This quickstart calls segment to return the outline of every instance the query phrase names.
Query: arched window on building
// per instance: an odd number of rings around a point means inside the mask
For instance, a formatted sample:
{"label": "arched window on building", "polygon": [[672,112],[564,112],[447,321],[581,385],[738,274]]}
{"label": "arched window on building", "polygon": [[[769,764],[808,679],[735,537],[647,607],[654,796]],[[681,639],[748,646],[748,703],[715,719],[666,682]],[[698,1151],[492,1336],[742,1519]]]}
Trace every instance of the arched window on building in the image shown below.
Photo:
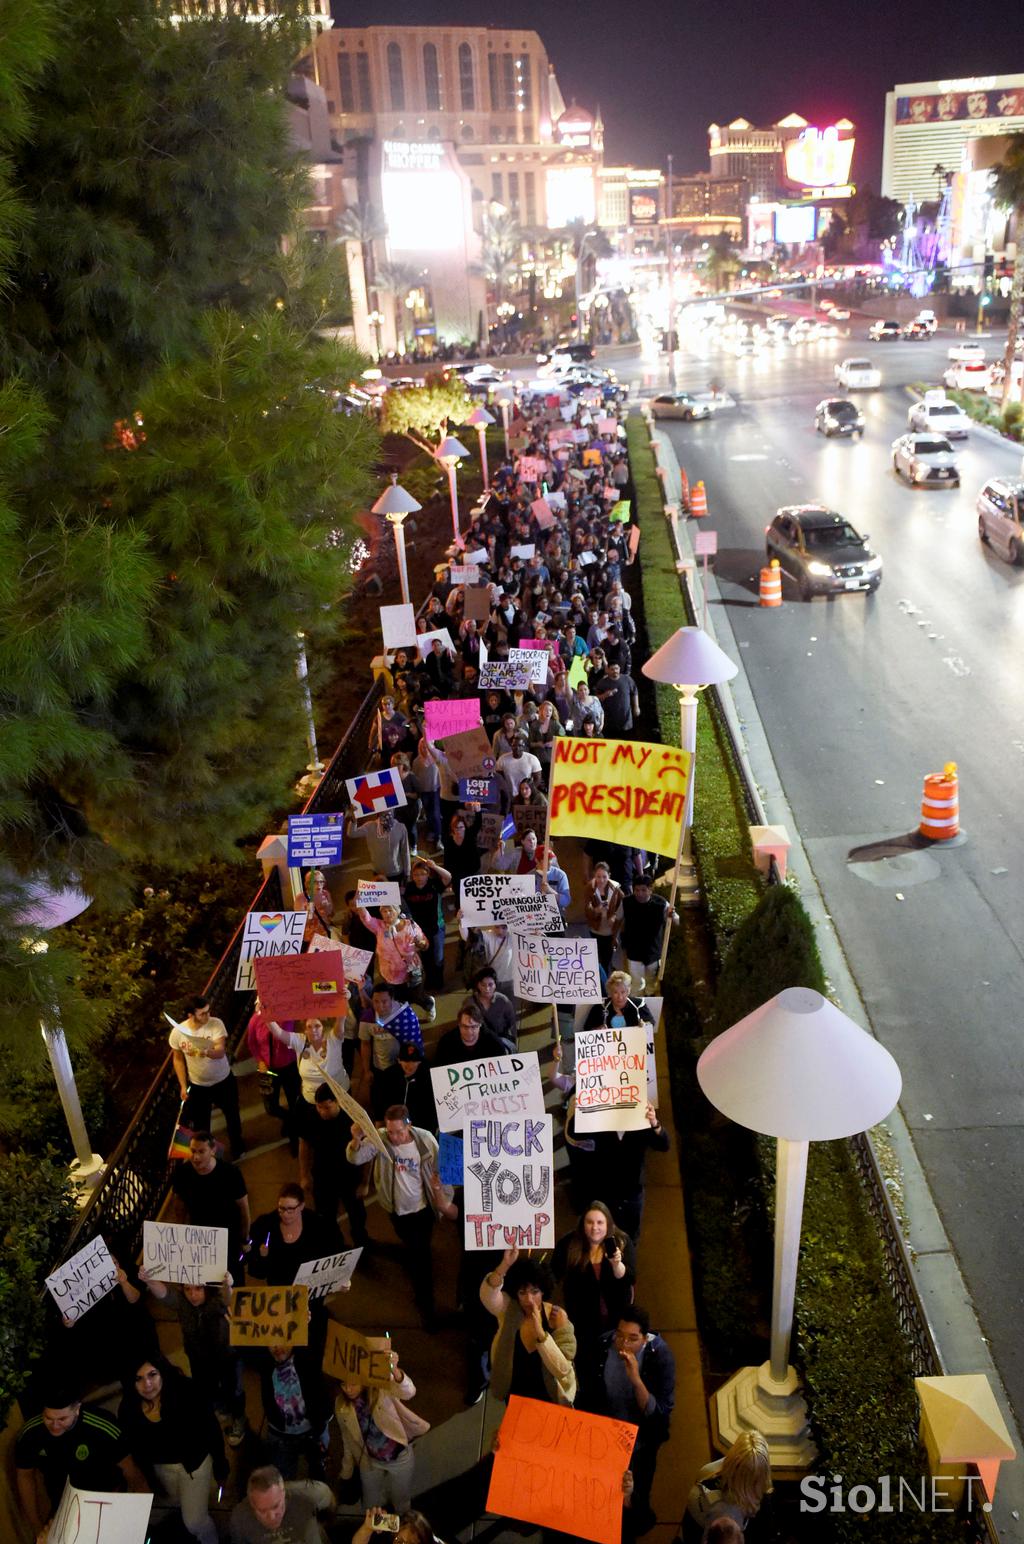
{"label": "arched window on building", "polygon": [[394,41],[387,45],[386,55],[391,105],[392,109],[396,111],[404,110],[406,105],[405,98],[404,79],[402,55],[400,45]]}
{"label": "arched window on building", "polygon": [[474,111],[476,106],[475,97],[475,83],[473,57],[471,46],[464,42],[459,45],[458,52],[458,60],[461,107],[463,111]]}
{"label": "arched window on building", "polygon": [[433,43],[426,43],[423,48],[423,63],[426,107],[428,111],[441,111],[441,87],[437,49]]}

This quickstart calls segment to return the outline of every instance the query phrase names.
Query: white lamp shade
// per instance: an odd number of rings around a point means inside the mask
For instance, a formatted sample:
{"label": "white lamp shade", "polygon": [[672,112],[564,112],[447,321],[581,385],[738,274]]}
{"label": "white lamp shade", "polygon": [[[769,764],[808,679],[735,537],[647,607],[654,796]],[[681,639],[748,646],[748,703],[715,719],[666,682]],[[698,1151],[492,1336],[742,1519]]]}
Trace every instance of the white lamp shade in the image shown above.
{"label": "white lamp shade", "polygon": [[653,680],[669,684],[706,686],[727,681],[737,674],[738,668],[702,628],[687,626],[677,630],[642,666],[643,674]]}
{"label": "white lamp shade", "polygon": [[821,994],[806,988],[788,988],[717,1037],[705,1050],[697,1065],[698,1082],[712,1105],[735,1122],[763,1134],[792,1141],[835,1140],[866,1130],[890,1114],[898,1101],[903,1081],[896,1061],[882,1045]]}
{"label": "white lamp shade", "polygon": [[372,513],[385,515],[406,514],[420,510],[422,506],[403,488],[399,486],[396,475],[390,484],[372,507]]}
{"label": "white lamp shade", "polygon": [[459,440],[452,436],[448,436],[442,442],[436,452],[436,458],[441,462],[447,464],[453,464],[459,460],[468,457],[469,451],[463,446]]}
{"label": "white lamp shade", "polygon": [[494,424],[496,419],[484,408],[478,405],[465,420],[466,425],[480,429]]}

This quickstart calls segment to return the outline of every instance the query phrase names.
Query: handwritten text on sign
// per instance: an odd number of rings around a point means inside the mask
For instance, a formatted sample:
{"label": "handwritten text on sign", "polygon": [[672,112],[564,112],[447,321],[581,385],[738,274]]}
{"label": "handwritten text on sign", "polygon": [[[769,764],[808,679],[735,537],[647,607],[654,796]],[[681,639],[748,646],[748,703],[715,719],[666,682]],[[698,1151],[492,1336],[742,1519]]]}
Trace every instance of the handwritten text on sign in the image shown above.
{"label": "handwritten text on sign", "polygon": [[576,1110],[575,1123],[577,1131],[622,1130],[641,1130],[646,1126],[647,1080],[647,1024],[642,1025],[582,1030],[575,1037],[576,1071]]}
{"label": "handwritten text on sign", "polygon": [[76,1321],[109,1292],[113,1289],[117,1282],[117,1270],[102,1236],[98,1236],[80,1249],[45,1279],[46,1286],[65,1320]]}
{"label": "handwritten text on sign", "polygon": [[690,772],[690,753],[675,748],[635,741],[591,740],[561,736],[555,740],[551,772],[551,834],[573,835],[606,840],[671,856],[677,852]]}
{"label": "handwritten text on sign", "polygon": [[193,1285],[222,1282],[227,1272],[228,1232],[226,1228],[164,1223],[146,1220],[143,1229],[143,1265],[150,1276],[157,1281]]}
{"label": "handwritten text on sign", "polygon": [[551,936],[515,936],[515,990],[517,995],[531,1001],[545,1003],[597,1002],[602,1000],[596,940]]}
{"label": "handwritten text on sign", "polygon": [[440,1132],[460,1132],[470,1120],[531,1115],[544,1116],[544,1100],[537,1052],[525,1052],[462,1062],[431,1070],[431,1078]]}
{"label": "handwritten text on sign", "polygon": [[275,910],[247,912],[244,922],[235,985],[235,991],[250,991],[255,989],[254,959],[300,953],[307,918],[305,910],[300,911]]}
{"label": "handwritten text on sign", "polygon": [[343,968],[340,953],[328,952],[254,960],[257,985],[265,1011],[276,1019],[321,1017],[347,1013],[348,1005]]}
{"label": "handwritten text on sign", "polygon": [[465,1202],[465,1247],[469,1250],[544,1247],[554,1246],[553,1165],[552,1117],[519,1119],[471,1120],[465,1128],[464,1192]]}
{"label": "handwritten text on sign", "polygon": [[536,894],[503,896],[495,902],[494,911],[497,920],[508,925],[513,932],[530,933],[561,934],[565,932],[565,925],[555,895],[549,891]]}
{"label": "handwritten text on sign", "polygon": [[478,696],[468,699],[430,699],[424,705],[426,737],[433,741],[477,727],[481,722],[480,702]]}
{"label": "handwritten text on sign", "polygon": [[295,1274],[294,1285],[308,1287],[310,1302],[337,1292],[349,1283],[362,1252],[360,1247],[302,1263]]}
{"label": "handwritten text on sign", "polygon": [[637,1425],[511,1394],[501,1427],[486,1510],[602,1544],[620,1544],[623,1514],[622,1481],[637,1437]]}
{"label": "handwritten text on sign", "polygon": [[533,662],[525,663],[514,663],[506,660],[500,661],[494,660],[481,665],[478,680],[480,690],[525,690],[533,681]]}
{"label": "handwritten text on sign", "polygon": [[511,895],[528,895],[536,892],[536,879],[534,875],[494,874],[466,875],[461,882],[461,916],[466,925],[472,927],[493,924],[496,920],[496,904],[498,900]]}
{"label": "handwritten text on sign", "polygon": [[308,1342],[309,1314],[308,1309],[309,1292],[307,1286],[265,1286],[257,1284],[251,1287],[236,1287],[232,1295],[229,1340],[231,1346],[306,1346]]}
{"label": "handwritten text on sign", "polygon": [[341,1381],[357,1381],[369,1387],[394,1389],[392,1353],[390,1343],[375,1337],[367,1338],[331,1319],[328,1323],[322,1371],[329,1377]]}
{"label": "handwritten text on sign", "polygon": [[152,1494],[124,1494],[80,1490],[67,1481],[57,1511],[46,1532],[47,1544],[143,1544],[147,1540],[153,1498]]}

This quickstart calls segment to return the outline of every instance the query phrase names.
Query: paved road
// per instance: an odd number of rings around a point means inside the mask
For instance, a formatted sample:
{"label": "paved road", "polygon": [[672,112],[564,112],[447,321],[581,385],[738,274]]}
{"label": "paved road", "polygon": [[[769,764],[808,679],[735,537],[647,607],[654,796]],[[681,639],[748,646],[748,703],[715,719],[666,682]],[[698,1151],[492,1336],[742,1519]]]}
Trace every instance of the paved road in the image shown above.
{"label": "paved road", "polygon": [[[714,378],[740,398],[737,410],[706,423],[666,425],[690,479],[704,477],[720,550],[717,566],[725,615],[748,674],[788,798],[877,1034],[898,1059],[905,1077],[903,1108],[1018,1418],[1024,1417],[1024,1341],[1019,1326],[1024,1280],[1021,1186],[1024,1162],[1024,862],[1018,830],[1024,760],[1024,569],[1011,569],[978,543],[975,492],[986,475],[1018,473],[1021,452],[977,435],[963,453],[962,489],[910,489],[891,473],[890,443],[905,427],[910,381],[938,381],[950,336],[919,344],[869,345],[855,322],[855,336],[756,360],[679,357],[679,386],[703,389]],[[870,535],[886,566],[875,597],[853,594],[801,604],[787,579],[782,610],[762,610],[755,601],[765,527],[779,505],[804,501],[828,502]],[[868,426],[863,442],[827,441],[813,432],[813,406],[831,390],[833,363],[846,354],[869,354],[883,369],[883,389],[861,395]],[[922,777],[950,760],[959,763],[964,841],[950,848],[921,850],[905,839],[917,826]]]}

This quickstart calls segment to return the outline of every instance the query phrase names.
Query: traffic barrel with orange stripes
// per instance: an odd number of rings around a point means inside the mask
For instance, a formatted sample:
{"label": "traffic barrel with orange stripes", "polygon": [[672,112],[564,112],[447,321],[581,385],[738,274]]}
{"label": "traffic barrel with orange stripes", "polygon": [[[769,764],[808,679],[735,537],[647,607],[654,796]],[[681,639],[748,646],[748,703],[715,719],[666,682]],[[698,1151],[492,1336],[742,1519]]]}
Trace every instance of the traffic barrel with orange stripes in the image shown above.
{"label": "traffic barrel with orange stripes", "polygon": [[681,505],[684,510],[689,510],[690,490],[688,477],[684,468],[680,467],[680,487],[681,491],[680,498]]}
{"label": "traffic barrel with orange stripes", "polygon": [[959,834],[959,809],[957,765],[951,762],[946,764],[942,774],[927,774],[924,779],[920,824],[919,829],[920,834],[931,841],[948,841]]}
{"label": "traffic barrel with orange stripes", "polygon": [[772,559],[769,565],[761,568],[760,572],[759,595],[759,602],[762,607],[777,607],[782,605],[782,581],[780,564],[778,559]]}
{"label": "traffic barrel with orange stripes", "polygon": [[693,485],[689,499],[689,512],[692,517],[699,518],[706,516],[708,512],[705,486],[702,480]]}

